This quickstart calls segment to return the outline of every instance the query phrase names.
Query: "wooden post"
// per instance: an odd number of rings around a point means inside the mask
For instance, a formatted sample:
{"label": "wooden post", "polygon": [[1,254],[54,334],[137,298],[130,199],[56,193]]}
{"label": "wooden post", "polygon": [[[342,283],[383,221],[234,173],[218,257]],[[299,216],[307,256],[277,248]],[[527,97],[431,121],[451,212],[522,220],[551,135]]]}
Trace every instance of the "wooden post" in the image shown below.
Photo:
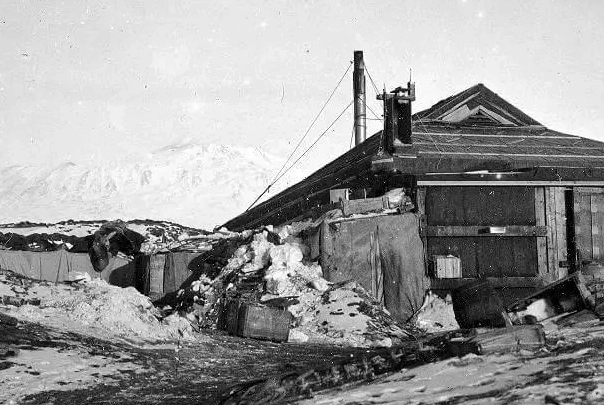
{"label": "wooden post", "polygon": [[554,187],[555,207],[556,238],[556,244],[557,260],[556,265],[558,272],[558,278],[562,278],[568,276],[568,264],[564,267],[559,266],[562,261],[568,263],[567,231],[566,218],[566,203],[564,187]]}
{"label": "wooden post", "polygon": [[547,244],[548,272],[554,279],[558,279],[557,268],[557,254],[556,233],[555,210],[555,196],[553,187],[545,187],[545,200],[546,224],[548,228],[547,237]]}
{"label": "wooden post", "polygon": [[[542,187],[535,187],[535,206],[536,226],[546,226],[545,193],[545,189]],[[538,272],[540,276],[545,276],[548,272],[547,242],[546,237],[537,237],[537,256]]]}

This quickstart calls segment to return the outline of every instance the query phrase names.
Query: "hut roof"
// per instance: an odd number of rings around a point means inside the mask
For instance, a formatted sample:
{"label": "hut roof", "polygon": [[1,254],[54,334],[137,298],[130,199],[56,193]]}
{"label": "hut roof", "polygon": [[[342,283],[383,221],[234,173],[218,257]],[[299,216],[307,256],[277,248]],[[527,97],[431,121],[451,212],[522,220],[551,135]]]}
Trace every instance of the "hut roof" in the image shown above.
{"label": "hut roof", "polygon": [[581,137],[550,130],[505,100],[482,84],[478,84],[438,102],[430,108],[412,115],[412,145],[398,149],[391,155],[382,150],[382,132],[380,131],[301,181],[225,224],[230,229],[240,229],[242,224],[256,225],[269,223],[275,210],[297,209],[301,210],[312,208],[307,202],[320,193],[324,193],[330,189],[352,187],[382,171],[395,171],[424,178],[450,178],[459,179],[459,175],[479,172],[503,172],[514,173],[516,179],[567,180],[604,179],[604,143]]}

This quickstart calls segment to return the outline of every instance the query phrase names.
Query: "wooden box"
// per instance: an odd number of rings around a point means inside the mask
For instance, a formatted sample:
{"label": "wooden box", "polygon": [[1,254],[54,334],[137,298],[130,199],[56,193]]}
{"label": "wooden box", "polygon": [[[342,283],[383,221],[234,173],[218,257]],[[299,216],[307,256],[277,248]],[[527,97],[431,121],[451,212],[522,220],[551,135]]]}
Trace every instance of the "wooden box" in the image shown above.
{"label": "wooden box", "polygon": [[449,256],[441,255],[433,255],[434,268],[435,276],[438,278],[462,278],[461,267],[461,262],[460,258],[454,256],[448,255]]}
{"label": "wooden box", "polygon": [[291,314],[286,310],[277,308],[251,304],[242,304],[239,308],[238,312],[237,327],[237,336],[276,341],[278,342],[287,341],[291,319]]}
{"label": "wooden box", "polygon": [[347,217],[348,216],[356,214],[360,214],[379,211],[389,208],[388,199],[385,195],[381,197],[360,199],[346,201],[342,201],[342,207],[343,215]]}
{"label": "wooden box", "polygon": [[[462,331],[456,334],[461,336],[453,336],[447,344],[449,353],[455,356],[462,356],[469,353],[484,354],[512,352],[516,352],[523,349],[534,350],[544,346],[546,341],[543,326],[539,324],[529,325],[510,326],[503,328],[493,329],[484,333],[476,333],[475,329],[466,332]],[[465,334],[469,336],[463,336]]]}
{"label": "wooden box", "polygon": [[148,296],[153,300],[161,298],[164,294],[164,271],[166,259],[166,254],[154,254],[149,257],[148,278],[148,285],[146,289]]}
{"label": "wooden box", "polygon": [[349,200],[349,196],[350,190],[346,188],[347,189],[334,189],[330,190],[330,203],[340,203],[340,201],[345,201]]}

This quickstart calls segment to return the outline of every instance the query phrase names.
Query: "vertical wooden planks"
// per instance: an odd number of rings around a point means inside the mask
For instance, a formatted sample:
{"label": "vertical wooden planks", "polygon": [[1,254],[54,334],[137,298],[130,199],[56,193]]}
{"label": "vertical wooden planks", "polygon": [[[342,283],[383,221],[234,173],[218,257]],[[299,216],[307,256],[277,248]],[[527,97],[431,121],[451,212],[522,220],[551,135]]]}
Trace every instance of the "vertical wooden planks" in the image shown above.
{"label": "vertical wooden planks", "polygon": [[416,192],[417,206],[417,210],[420,215],[425,215],[426,213],[425,203],[426,197],[426,188],[424,187],[418,187]]}
{"label": "vertical wooden planks", "polygon": [[545,207],[546,225],[548,226],[547,241],[547,253],[548,273],[554,280],[562,277],[566,275],[568,269],[560,267],[560,261],[567,261],[566,221],[564,187],[545,187]]}
{"label": "vertical wooden planks", "polygon": [[577,248],[581,260],[593,260],[592,225],[591,202],[590,195],[581,187],[575,188],[574,199],[575,233],[576,248]]}
{"label": "vertical wooden planks", "polygon": [[545,201],[546,223],[548,229],[546,238],[547,242],[547,254],[548,272],[557,280],[556,245],[555,208],[555,195],[552,187],[545,187]]}
{"label": "vertical wooden planks", "polygon": [[604,195],[600,194],[590,194],[592,229],[592,248],[593,260],[601,261],[604,257],[604,205]]}
{"label": "vertical wooden planks", "polygon": [[167,254],[154,254],[150,256],[149,263],[149,279],[148,294],[151,299],[157,299],[164,295],[164,272],[166,261]]}
{"label": "vertical wooden planks", "polygon": [[416,205],[417,211],[420,216],[420,237],[424,247],[424,264],[425,274],[428,275],[428,263],[429,259],[428,252],[428,240],[423,231],[427,223],[426,208],[426,187],[417,187],[416,190]]}
{"label": "vertical wooden planks", "polygon": [[[545,196],[545,187],[535,187],[535,208],[536,226],[546,226]],[[547,245],[547,237],[537,237],[537,262],[539,275],[543,275],[547,274],[548,270]]]}
{"label": "vertical wooden planks", "polygon": [[564,262],[568,261],[568,251],[566,225],[566,206],[565,191],[564,187],[554,187],[555,206],[554,208],[555,214],[556,236],[556,260],[557,278],[562,278],[568,275],[568,267],[560,267],[560,262]]}

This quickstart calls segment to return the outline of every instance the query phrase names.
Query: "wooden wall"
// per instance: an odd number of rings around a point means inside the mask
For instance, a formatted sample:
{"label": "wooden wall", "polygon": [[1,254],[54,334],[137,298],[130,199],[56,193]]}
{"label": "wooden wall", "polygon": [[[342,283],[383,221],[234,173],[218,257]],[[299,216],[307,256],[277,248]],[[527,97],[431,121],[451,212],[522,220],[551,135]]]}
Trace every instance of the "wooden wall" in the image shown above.
{"label": "wooden wall", "polygon": [[525,288],[541,285],[567,275],[567,254],[565,196],[564,187],[506,186],[432,186],[418,188],[418,208],[425,216],[424,234],[427,260],[436,255],[453,255],[461,258],[462,280],[433,280],[433,286],[454,288],[470,278],[490,278],[500,288]]}
{"label": "wooden wall", "polygon": [[[491,277],[534,276],[538,274],[536,237],[520,235],[523,233],[535,231],[536,222],[534,198],[534,189],[526,187],[430,187],[426,189],[425,205],[427,232],[427,256],[452,254],[461,258],[463,277],[472,278]],[[516,233],[495,234],[489,233],[489,227],[509,227],[515,226]]]}
{"label": "wooden wall", "polygon": [[573,189],[574,222],[575,238],[576,248],[582,261],[604,261],[604,189],[600,188],[582,187],[577,187]]}

